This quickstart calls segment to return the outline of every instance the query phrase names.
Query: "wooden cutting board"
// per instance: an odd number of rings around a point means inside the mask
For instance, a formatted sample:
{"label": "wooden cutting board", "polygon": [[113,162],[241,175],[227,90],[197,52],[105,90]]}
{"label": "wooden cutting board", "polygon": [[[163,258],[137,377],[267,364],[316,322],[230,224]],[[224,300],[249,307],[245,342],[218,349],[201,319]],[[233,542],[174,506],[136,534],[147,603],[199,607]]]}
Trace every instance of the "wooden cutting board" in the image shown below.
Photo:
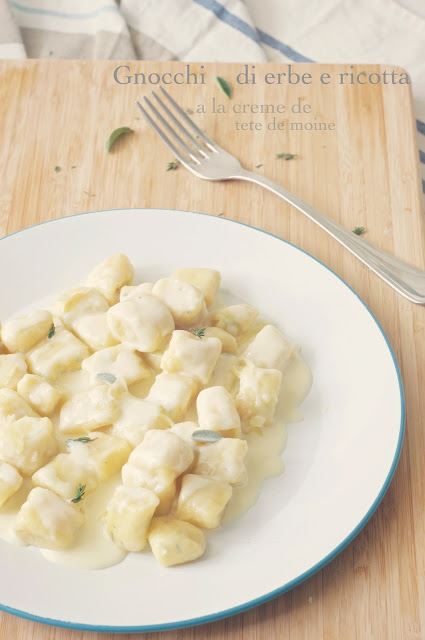
{"label": "wooden cutting board", "polygon": [[[173,156],[147,126],[133,103],[153,87],[133,84],[135,73],[155,74],[185,72],[185,64],[131,62],[116,75],[121,82],[131,75],[130,84],[118,84],[113,77],[117,62],[0,61],[0,235],[4,235],[37,223],[84,211],[130,207],[163,207],[198,211],[242,221],[281,236],[314,255],[338,273],[365,300],[387,333],[401,367],[405,388],[407,411],[406,436],[398,469],[379,508],[355,540],[326,567],[295,589],[251,611],[198,628],[142,635],[153,640],[192,639],[260,640],[269,638],[298,640],[403,639],[425,638],[425,431],[422,418],[425,414],[424,378],[425,374],[425,309],[403,299],[317,227],[280,199],[249,183],[211,183],[195,178],[182,168],[166,171]],[[369,66],[293,65],[294,73],[311,73],[312,84],[265,84],[264,74],[288,71],[285,64],[256,65],[256,85],[241,85],[235,81],[242,64],[191,64],[190,71],[205,74],[205,84],[172,85],[172,95],[186,108],[194,111],[197,122],[222,146],[239,157],[243,165],[278,182],[348,228],[365,226],[364,239],[419,267],[425,268],[424,221],[410,86],[404,84],[338,84],[339,73],[382,73],[390,67]],[[0,637],[4,639],[86,640],[113,636],[54,628],[0,613]],[[119,140],[111,153],[105,152],[105,142],[112,130],[127,124],[135,133]],[[284,113],[251,113],[251,105],[285,105]],[[234,94],[230,101],[213,80],[216,74],[231,82]],[[224,105],[227,113],[212,113],[213,102]],[[275,158],[281,152],[297,154],[292,160]],[[319,82],[321,74],[330,73],[329,85]],[[324,122],[327,129],[313,127]],[[203,103],[206,113],[197,113]]]}

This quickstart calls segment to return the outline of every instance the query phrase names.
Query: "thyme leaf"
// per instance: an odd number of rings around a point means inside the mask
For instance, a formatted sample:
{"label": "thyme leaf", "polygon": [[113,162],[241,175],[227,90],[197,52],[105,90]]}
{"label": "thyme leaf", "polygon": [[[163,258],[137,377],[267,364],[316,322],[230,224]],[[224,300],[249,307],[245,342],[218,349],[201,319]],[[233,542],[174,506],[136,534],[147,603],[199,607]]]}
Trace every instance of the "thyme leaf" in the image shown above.
{"label": "thyme leaf", "polygon": [[53,323],[48,333],[48,339],[51,339],[55,334],[56,329],[54,324]]}
{"label": "thyme leaf", "polygon": [[365,227],[355,227],[352,232],[359,236],[363,234],[365,231]]}

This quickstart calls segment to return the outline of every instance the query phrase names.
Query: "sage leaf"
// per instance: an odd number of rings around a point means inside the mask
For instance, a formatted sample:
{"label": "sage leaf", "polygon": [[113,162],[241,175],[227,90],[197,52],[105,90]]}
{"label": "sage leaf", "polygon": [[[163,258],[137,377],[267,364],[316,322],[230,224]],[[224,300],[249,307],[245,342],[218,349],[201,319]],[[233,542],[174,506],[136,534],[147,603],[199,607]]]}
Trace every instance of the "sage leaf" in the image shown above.
{"label": "sage leaf", "polygon": [[215,431],[211,430],[197,430],[192,433],[192,437],[196,442],[212,443],[222,439],[223,436],[219,433]]}
{"label": "sage leaf", "polygon": [[124,134],[129,133],[133,133],[134,131],[130,128],[125,126],[116,129],[111,133],[106,142],[106,151],[109,152],[117,139]]}
{"label": "sage leaf", "polygon": [[231,98],[232,93],[232,89],[230,85],[226,80],[221,77],[217,76],[215,76],[216,81],[218,85],[225,95],[229,98]]}
{"label": "sage leaf", "polygon": [[110,373],[104,372],[96,374],[96,378],[103,380],[111,384],[115,383],[117,379],[116,376]]}

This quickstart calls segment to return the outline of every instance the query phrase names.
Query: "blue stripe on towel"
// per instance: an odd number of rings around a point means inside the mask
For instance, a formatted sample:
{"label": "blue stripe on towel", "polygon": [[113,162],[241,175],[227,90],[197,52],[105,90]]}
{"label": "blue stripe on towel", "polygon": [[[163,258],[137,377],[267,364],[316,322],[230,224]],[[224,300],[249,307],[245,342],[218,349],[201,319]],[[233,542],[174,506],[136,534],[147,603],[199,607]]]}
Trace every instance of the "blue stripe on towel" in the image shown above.
{"label": "blue stripe on towel", "polygon": [[258,44],[264,44],[277,50],[290,59],[297,62],[313,62],[312,60],[304,56],[293,49],[289,46],[263,31],[262,30],[253,28],[250,24],[228,11],[221,3],[216,0],[194,0],[195,3],[214,13],[217,18],[223,22],[236,29]]}
{"label": "blue stripe on towel", "polygon": [[230,12],[216,0],[194,0],[195,3],[212,12],[218,19],[239,31],[255,42],[260,45],[260,39],[256,29],[240,18]]}
{"label": "blue stripe on towel", "polygon": [[314,62],[314,61],[296,51],[289,46],[270,35],[258,29],[257,29],[260,39],[262,43],[273,48],[277,50],[290,59],[296,62]]}
{"label": "blue stripe on towel", "polygon": [[96,10],[88,12],[75,14],[62,12],[34,7],[29,7],[20,4],[13,0],[8,0],[11,7],[22,12],[63,18],[68,19],[84,19],[96,17],[101,13],[108,12],[119,13],[119,10],[117,6],[106,6],[100,7]]}
{"label": "blue stripe on towel", "polygon": [[417,127],[417,131],[422,134],[425,135],[425,122],[423,122],[417,119],[416,121]]}
{"label": "blue stripe on towel", "polygon": [[421,150],[419,150],[419,154],[420,160],[421,163],[425,164],[425,152]]}

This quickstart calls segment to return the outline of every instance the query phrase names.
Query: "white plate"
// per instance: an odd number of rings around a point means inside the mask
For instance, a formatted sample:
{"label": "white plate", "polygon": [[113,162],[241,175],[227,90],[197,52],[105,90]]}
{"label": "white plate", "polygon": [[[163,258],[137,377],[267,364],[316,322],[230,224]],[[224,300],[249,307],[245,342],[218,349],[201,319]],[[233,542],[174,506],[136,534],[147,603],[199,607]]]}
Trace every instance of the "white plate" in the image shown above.
{"label": "white plate", "polygon": [[0,607],[5,611],[50,624],[96,631],[147,631],[195,625],[243,611],[288,590],[320,569],[350,542],[372,514],[387,489],[399,458],[404,428],[404,406],[402,385],[394,354],[379,324],[355,292],[320,262],[286,242],[248,226],[210,216],[179,211],[142,209],[99,212],[59,219],[9,236],[0,241],[0,318],[6,318],[25,308],[36,308],[42,300],[81,281],[95,264],[117,251],[125,252],[136,266],[136,277],[148,282],[183,266],[209,266],[221,270],[223,287],[256,306],[288,336],[303,346],[303,354],[313,371],[313,387],[303,406],[305,421],[288,426],[288,442],[283,455],[285,470],[281,476],[265,481],[259,502],[240,519],[223,527],[211,537],[206,555],[200,561],[171,569],[161,568],[150,555],[130,555],[123,563],[103,571],[84,571],[48,563],[36,549],[16,547],[0,541]]}

